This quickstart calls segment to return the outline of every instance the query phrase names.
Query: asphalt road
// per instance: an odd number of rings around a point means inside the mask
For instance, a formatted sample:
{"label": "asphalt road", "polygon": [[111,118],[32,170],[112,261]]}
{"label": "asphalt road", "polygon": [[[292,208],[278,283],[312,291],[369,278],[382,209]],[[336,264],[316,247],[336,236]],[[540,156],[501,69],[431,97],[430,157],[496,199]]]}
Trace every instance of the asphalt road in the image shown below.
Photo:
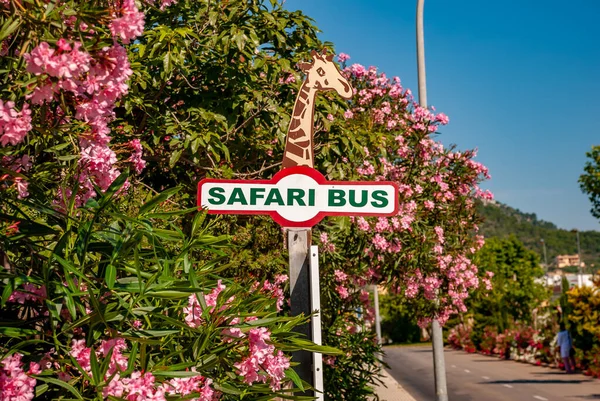
{"label": "asphalt road", "polygon": [[[449,401],[509,401],[600,400],[600,380],[577,374],[566,375],[563,371],[510,361],[501,360],[497,358],[446,349],[445,356]],[[431,345],[425,346],[385,347],[385,360],[390,367],[387,371],[418,401],[435,401],[435,397]]]}

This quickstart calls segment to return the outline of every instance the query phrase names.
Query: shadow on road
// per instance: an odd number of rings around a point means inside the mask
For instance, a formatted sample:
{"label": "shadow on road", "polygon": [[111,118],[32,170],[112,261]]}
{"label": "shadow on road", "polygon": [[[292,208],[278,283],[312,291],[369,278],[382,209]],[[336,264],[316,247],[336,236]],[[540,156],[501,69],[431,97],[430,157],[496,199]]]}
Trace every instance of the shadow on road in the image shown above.
{"label": "shadow on road", "polygon": [[546,380],[524,379],[519,379],[515,380],[503,380],[489,381],[481,382],[481,384],[575,384],[592,382],[593,380],[589,379],[581,380]]}
{"label": "shadow on road", "polygon": [[576,396],[573,398],[578,398],[588,400],[593,400],[600,399],[600,394],[593,394],[591,395],[580,396]]}

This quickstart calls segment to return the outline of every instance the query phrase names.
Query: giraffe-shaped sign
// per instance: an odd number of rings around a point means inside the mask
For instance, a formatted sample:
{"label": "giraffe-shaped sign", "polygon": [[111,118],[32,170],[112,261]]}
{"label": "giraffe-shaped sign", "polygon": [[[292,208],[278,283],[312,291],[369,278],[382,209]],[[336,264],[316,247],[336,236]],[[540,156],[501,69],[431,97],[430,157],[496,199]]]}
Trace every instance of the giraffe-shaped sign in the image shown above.
{"label": "giraffe-shaped sign", "polygon": [[313,59],[311,63],[300,63],[299,67],[307,75],[301,87],[295,103],[288,131],[282,166],[282,168],[297,166],[307,166],[312,168],[314,163],[314,148],[313,137],[314,133],[313,122],[316,95],[320,91],[335,91],[345,99],[350,99],[353,94],[352,88],[340,71],[337,64],[333,60],[333,54],[327,55],[325,49],[322,55],[313,50],[311,54]]}
{"label": "giraffe-shaped sign", "polygon": [[284,227],[291,228],[311,228],[326,216],[339,215],[368,216],[394,216],[398,210],[398,186],[392,182],[378,181],[374,183],[366,181],[356,182],[327,181],[323,175],[313,168],[314,162],[313,124],[315,99],[319,91],[334,91],[347,100],[353,95],[353,90],[333,60],[333,55],[312,51],[312,62],[298,64],[300,69],[306,73],[306,77],[301,87],[295,103],[288,131],[282,166],[283,168],[269,180],[237,180],[203,179],[198,186],[198,206],[216,214],[267,214]]}

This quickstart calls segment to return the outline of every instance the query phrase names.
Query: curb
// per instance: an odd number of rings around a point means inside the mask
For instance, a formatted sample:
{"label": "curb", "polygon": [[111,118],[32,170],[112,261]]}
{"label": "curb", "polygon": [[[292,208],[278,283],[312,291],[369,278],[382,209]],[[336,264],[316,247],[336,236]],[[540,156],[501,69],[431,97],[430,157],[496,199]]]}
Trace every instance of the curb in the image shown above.
{"label": "curb", "polygon": [[381,401],[416,401],[389,373],[386,369],[381,369],[381,378],[382,384],[375,387],[375,392],[378,396]]}

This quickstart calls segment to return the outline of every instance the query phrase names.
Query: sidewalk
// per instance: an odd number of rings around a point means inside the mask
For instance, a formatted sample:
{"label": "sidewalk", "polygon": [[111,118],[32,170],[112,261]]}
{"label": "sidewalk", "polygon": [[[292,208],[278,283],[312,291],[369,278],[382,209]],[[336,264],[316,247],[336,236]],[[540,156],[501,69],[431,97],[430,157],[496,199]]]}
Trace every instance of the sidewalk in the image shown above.
{"label": "sidewalk", "polygon": [[375,390],[381,401],[415,401],[415,399],[403,388],[397,382],[385,369],[382,369],[382,377],[383,385],[377,386]]}

